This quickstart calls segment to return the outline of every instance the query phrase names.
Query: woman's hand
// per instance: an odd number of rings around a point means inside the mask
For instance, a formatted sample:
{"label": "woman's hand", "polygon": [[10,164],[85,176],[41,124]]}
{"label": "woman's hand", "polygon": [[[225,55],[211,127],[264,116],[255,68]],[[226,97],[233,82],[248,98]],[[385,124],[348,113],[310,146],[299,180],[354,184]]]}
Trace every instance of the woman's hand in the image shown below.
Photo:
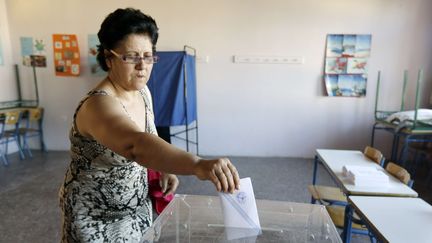
{"label": "woman's hand", "polygon": [[175,192],[179,184],[179,181],[176,175],[171,174],[167,173],[161,173],[161,177],[160,177],[159,181],[161,188],[161,189],[165,196],[171,194]]}
{"label": "woman's hand", "polygon": [[221,192],[220,191],[233,193],[235,189],[239,189],[240,181],[238,173],[235,167],[228,158],[221,158],[217,159],[210,159],[212,160],[200,159],[195,165],[195,174],[199,179],[204,180],[210,180],[216,187],[217,191]]}

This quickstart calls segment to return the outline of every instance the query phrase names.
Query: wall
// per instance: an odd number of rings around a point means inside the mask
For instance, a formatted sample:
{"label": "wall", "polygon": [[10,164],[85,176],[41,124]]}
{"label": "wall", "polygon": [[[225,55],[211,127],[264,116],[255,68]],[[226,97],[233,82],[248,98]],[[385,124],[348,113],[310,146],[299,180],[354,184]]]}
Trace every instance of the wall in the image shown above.
{"label": "wall", "polygon": [[5,0],[0,0],[0,45],[2,49],[3,57],[3,65],[0,65],[0,101],[16,100],[18,96],[17,92],[15,74],[12,57],[10,37],[8,19],[8,14],[6,8],[6,4]]}
{"label": "wall", "polygon": [[[415,74],[420,67],[425,69],[424,104],[431,91],[432,41],[431,14],[432,1],[423,0],[368,0],[362,1],[348,0],[295,0],[291,1],[281,0],[261,1],[257,0],[215,1],[185,0],[145,1],[141,0],[117,1],[112,0],[100,1],[6,0],[14,61],[19,62],[19,36],[41,37],[48,41],[48,69],[38,69],[41,103],[46,109],[46,140],[49,149],[63,150],[69,147],[67,135],[74,109],[85,92],[97,83],[98,79],[90,77],[86,61],[87,35],[98,31],[100,23],[107,14],[117,8],[130,6],[139,8],[156,18],[160,29],[159,50],[180,50],[185,43],[198,49],[198,56],[209,56],[209,63],[198,63],[198,106],[200,141],[200,153],[207,155],[234,155],[312,157],[316,148],[360,149],[369,143],[374,109],[377,70],[383,71],[382,79],[380,109],[397,109],[400,103],[401,83],[404,69],[410,70],[409,99],[413,100]],[[322,79],[326,36],[330,33],[372,34],[372,55],[369,61],[369,78],[366,98],[325,97]],[[55,77],[53,72],[51,37],[52,33],[65,33],[78,34],[83,68],[80,78]],[[304,56],[304,65],[236,64],[232,62],[233,55]],[[380,135],[377,141],[384,150],[388,148],[388,136]],[[22,69],[23,79],[31,79],[30,70]]]}

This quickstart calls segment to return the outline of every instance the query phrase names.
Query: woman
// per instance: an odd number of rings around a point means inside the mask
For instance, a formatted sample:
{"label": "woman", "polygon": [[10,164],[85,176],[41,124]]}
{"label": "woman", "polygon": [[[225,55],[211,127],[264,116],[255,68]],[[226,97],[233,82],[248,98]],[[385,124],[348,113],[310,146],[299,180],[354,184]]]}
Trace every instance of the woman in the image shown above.
{"label": "woman", "polygon": [[152,222],[152,206],[148,196],[147,167],[163,172],[161,182],[165,194],[173,193],[178,185],[178,178],[172,174],[195,175],[200,179],[212,181],[218,191],[232,192],[239,187],[239,177],[236,169],[228,159],[206,160],[178,149],[157,137],[153,116],[150,93],[146,85],[153,65],[157,60],[155,49],[158,36],[158,29],[154,20],[138,10],[128,8],[117,10],[106,17],[102,24],[98,35],[100,42],[97,58],[100,65],[108,74],[81,102],[76,110],[70,135],[72,160],[66,174],[64,183],[60,191],[60,199],[63,216],[63,242],[137,242]]}

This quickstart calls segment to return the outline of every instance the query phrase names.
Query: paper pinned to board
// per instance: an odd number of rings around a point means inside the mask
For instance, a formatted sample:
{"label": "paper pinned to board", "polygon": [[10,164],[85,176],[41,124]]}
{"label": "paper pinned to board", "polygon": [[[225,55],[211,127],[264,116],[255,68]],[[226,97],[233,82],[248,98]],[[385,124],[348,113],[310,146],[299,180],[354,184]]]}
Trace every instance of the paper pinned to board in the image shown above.
{"label": "paper pinned to board", "polygon": [[249,237],[256,237],[262,233],[257,210],[251,179],[248,177],[240,180],[240,189],[231,194],[227,193],[218,193],[221,201],[224,217],[225,231],[228,240],[231,240]]}

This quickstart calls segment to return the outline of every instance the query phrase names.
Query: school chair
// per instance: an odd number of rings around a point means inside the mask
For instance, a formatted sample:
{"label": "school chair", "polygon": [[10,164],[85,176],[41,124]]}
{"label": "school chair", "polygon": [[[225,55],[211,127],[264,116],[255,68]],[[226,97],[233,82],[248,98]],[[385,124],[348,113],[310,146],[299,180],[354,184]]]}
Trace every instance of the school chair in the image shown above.
{"label": "school chair", "polygon": [[[389,162],[385,169],[388,173],[396,178],[405,184],[412,188],[414,182],[411,177],[408,171],[402,167],[392,162]],[[345,210],[345,206],[337,205],[327,205],[326,207],[327,211],[336,227],[342,229],[344,228]],[[362,221],[360,217],[354,212],[352,218],[352,231],[351,229],[352,234],[356,234],[369,235],[371,242],[376,242],[374,237],[367,227]]]}
{"label": "school chair", "polygon": [[[320,204],[327,205],[333,205],[331,204],[340,205],[346,205],[347,203],[346,195],[344,195],[340,188],[336,187],[317,185],[308,185],[308,190],[311,195],[311,203],[314,204],[318,201]],[[385,160],[384,157],[380,151],[370,146],[366,146],[364,150],[363,154],[374,162],[382,166],[383,166]]]}
{"label": "school chair", "polygon": [[26,120],[25,121],[25,127],[20,128],[19,130],[20,138],[23,144],[23,148],[31,158],[32,154],[28,143],[29,138],[35,137],[39,137],[41,151],[46,151],[46,149],[43,137],[43,116],[44,110],[41,106],[36,108],[31,108],[27,109],[27,113],[28,115]]}
{"label": "school chair", "polygon": [[4,166],[9,164],[8,155],[8,146],[10,142],[15,142],[17,146],[20,158],[20,159],[24,159],[25,157],[19,142],[19,126],[20,122],[23,112],[19,110],[15,110],[11,111],[4,112],[4,118],[2,122],[0,122],[0,146],[2,147],[0,150],[0,156],[3,161]]}

